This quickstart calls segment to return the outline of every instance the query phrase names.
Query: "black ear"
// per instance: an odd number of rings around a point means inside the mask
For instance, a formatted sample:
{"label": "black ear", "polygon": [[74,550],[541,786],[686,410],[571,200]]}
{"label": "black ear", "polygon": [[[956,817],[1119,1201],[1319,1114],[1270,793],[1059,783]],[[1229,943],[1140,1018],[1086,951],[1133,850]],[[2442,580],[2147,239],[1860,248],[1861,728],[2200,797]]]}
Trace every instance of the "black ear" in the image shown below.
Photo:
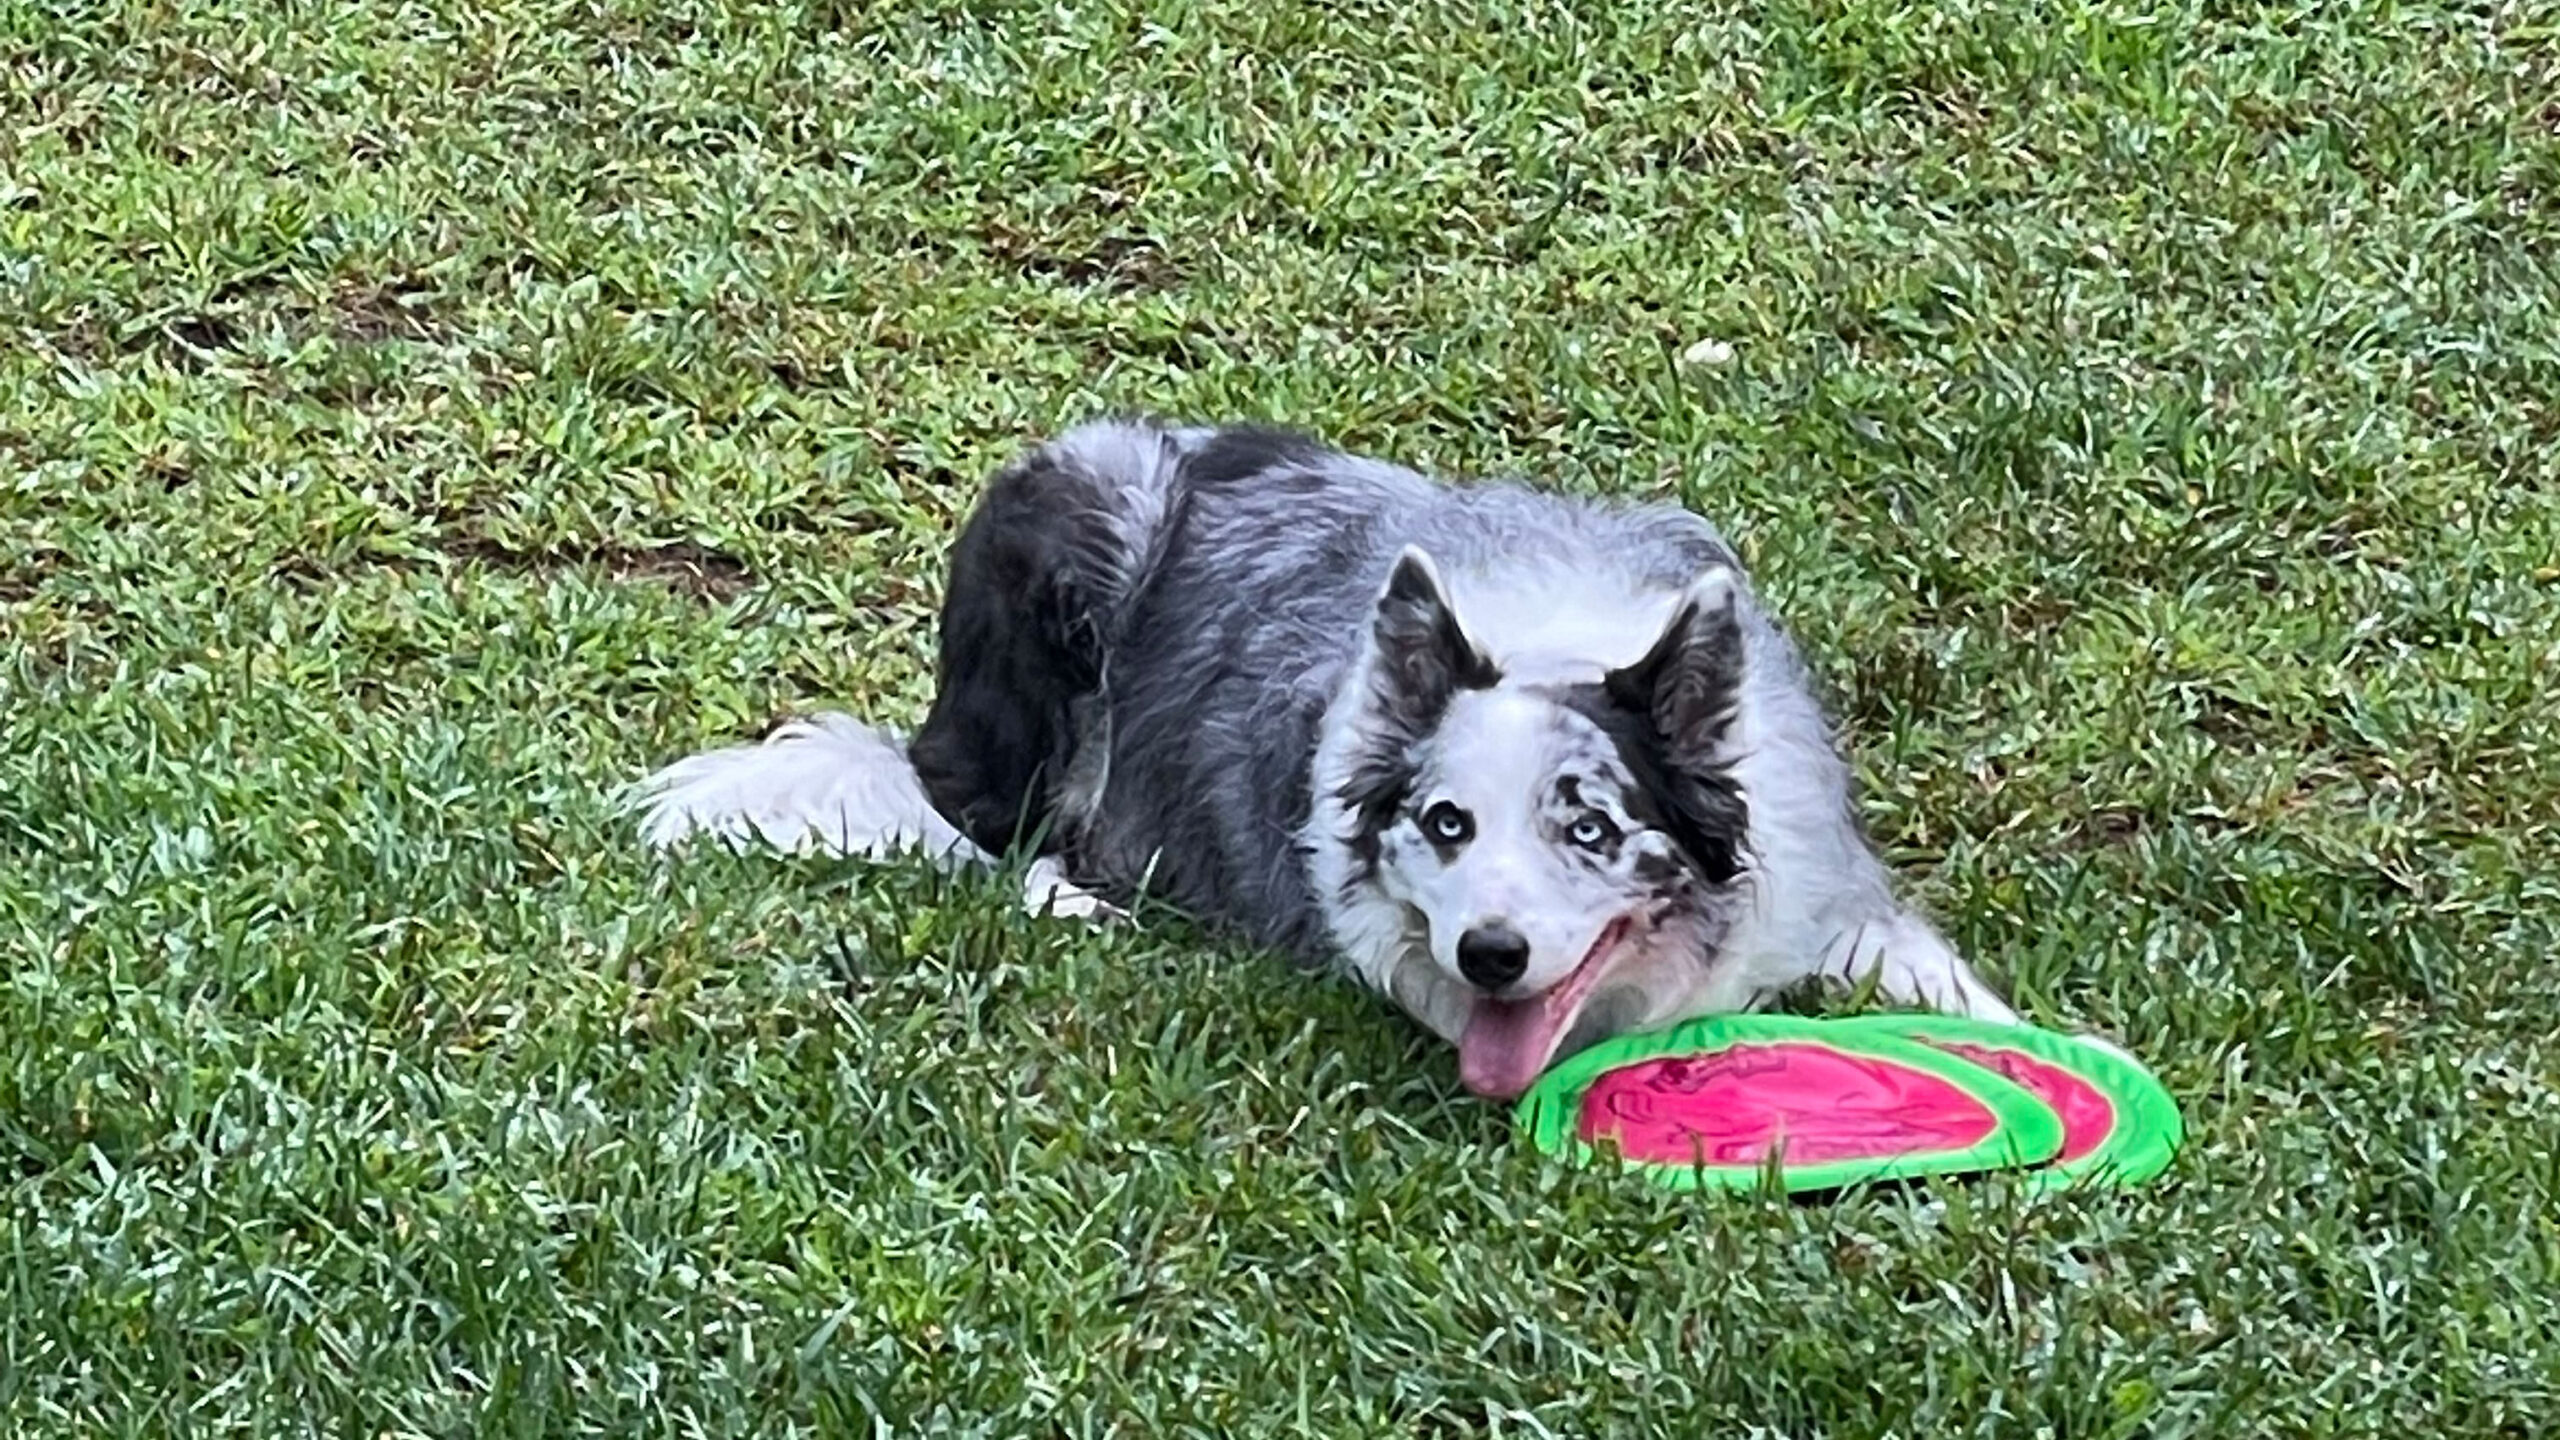
{"label": "black ear", "polygon": [[1602,685],[1611,710],[1641,726],[1642,735],[1620,737],[1620,747],[1645,791],[1662,805],[1666,824],[1711,883],[1730,882],[1744,868],[1749,820],[1747,801],[1718,751],[1736,713],[1745,660],[1733,572],[1718,568],[1693,583],[1655,643],[1641,660],[1608,674]]}
{"label": "black ear", "polygon": [[1432,729],[1455,693],[1461,689],[1487,689],[1499,682],[1499,671],[1465,631],[1449,601],[1435,566],[1422,550],[1408,547],[1400,556],[1375,609],[1376,667],[1371,680],[1385,719],[1411,737]]}
{"label": "black ear", "polygon": [[1643,658],[1608,675],[1604,683],[1611,700],[1649,719],[1671,762],[1682,769],[1709,762],[1735,715],[1744,661],[1737,592],[1732,572],[1719,567],[1692,583],[1658,639]]}
{"label": "black ear", "polygon": [[1360,862],[1351,881],[1356,884],[1373,872],[1380,852],[1380,838],[1409,797],[1415,779],[1413,747],[1436,727],[1457,690],[1490,688],[1499,682],[1499,670],[1467,635],[1428,556],[1417,548],[1404,550],[1376,603],[1373,621],[1374,655],[1367,677],[1377,724],[1362,727],[1337,794],[1357,818],[1348,843]]}

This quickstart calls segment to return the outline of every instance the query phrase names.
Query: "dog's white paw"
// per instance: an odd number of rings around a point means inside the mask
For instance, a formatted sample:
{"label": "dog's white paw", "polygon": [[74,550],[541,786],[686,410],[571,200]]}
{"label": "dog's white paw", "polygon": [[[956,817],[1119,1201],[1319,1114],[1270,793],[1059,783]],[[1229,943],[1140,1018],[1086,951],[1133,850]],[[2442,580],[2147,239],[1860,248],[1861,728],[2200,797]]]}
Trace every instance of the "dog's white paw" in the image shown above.
{"label": "dog's white paw", "polygon": [[1924,921],[1906,911],[1881,924],[1863,926],[1845,936],[1845,951],[1826,971],[1835,983],[1853,985],[1873,973],[1879,994],[1897,1003],[1922,1006],[1939,1012],[2002,1024],[2018,1024],[2018,1014]]}
{"label": "dog's white paw", "polygon": [[1067,879],[1063,869],[1054,859],[1044,857],[1033,862],[1026,872],[1023,895],[1024,909],[1033,915],[1080,919],[1097,925],[1128,918],[1125,911]]}

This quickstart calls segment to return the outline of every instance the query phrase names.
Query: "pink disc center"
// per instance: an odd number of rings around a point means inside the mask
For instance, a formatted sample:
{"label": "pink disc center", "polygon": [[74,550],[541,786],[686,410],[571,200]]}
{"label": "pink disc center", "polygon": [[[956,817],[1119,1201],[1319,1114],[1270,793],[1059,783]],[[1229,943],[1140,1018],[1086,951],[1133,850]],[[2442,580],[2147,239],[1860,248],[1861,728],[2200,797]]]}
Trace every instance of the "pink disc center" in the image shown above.
{"label": "pink disc center", "polygon": [[1926,1043],[1991,1070],[2034,1095],[2059,1116],[2065,1133],[2057,1162],[2073,1162],[2093,1152],[2106,1140],[2115,1122],[2114,1106],[2105,1094],[2071,1071],[2020,1050],[1927,1038]]}
{"label": "pink disc center", "polygon": [[1735,1046],[1711,1053],[1659,1057],[1614,1069],[1597,1078],[1583,1094],[1578,1131],[1586,1143],[1610,1142],[1630,1160],[1683,1165],[1756,1166],[1782,1145],[1782,1162],[1791,1166],[1965,1150],[1992,1136],[1998,1117],[1953,1082],[1883,1058],[1842,1052],[1812,1043],[1783,1042]]}

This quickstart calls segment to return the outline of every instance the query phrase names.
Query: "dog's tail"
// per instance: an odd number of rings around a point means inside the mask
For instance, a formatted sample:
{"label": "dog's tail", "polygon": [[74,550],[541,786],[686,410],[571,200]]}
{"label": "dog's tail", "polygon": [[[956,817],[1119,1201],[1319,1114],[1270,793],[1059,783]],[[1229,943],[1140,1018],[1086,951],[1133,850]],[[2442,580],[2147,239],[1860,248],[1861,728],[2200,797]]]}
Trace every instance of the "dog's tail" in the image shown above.
{"label": "dog's tail", "polygon": [[647,843],[665,849],[699,833],[739,846],[759,840],[778,849],[881,858],[908,851],[957,864],[986,863],[990,858],[933,809],[907,756],[904,738],[837,713],[787,721],[760,742],[706,751],[668,765],[632,788],[627,803],[642,812],[641,833]]}
{"label": "dog's tail", "polygon": [[[913,852],[950,868],[995,865],[996,859],[953,826],[928,800],[900,736],[838,714],[826,713],[787,722],[760,742],[711,750],[679,760],[641,781],[626,793],[625,805],[641,813],[641,838],[662,850],[703,835],[741,849],[758,841],[781,850],[880,859]],[[1033,860],[1025,877],[1025,902],[1033,908],[1078,915],[1100,914],[1108,908],[1067,881],[1062,867],[1051,856]]]}

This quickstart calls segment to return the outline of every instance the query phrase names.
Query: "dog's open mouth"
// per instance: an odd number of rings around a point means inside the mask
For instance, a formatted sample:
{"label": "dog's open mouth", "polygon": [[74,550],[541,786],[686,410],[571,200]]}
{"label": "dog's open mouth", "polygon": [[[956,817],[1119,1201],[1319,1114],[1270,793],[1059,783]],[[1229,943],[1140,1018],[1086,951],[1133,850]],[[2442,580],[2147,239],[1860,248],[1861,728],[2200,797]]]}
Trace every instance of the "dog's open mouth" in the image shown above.
{"label": "dog's open mouth", "polygon": [[1491,1099],[1510,1099],[1523,1093],[1540,1075],[1631,926],[1622,916],[1605,927],[1573,971],[1540,995],[1514,1002],[1479,996],[1458,1044],[1461,1082],[1473,1093]]}

